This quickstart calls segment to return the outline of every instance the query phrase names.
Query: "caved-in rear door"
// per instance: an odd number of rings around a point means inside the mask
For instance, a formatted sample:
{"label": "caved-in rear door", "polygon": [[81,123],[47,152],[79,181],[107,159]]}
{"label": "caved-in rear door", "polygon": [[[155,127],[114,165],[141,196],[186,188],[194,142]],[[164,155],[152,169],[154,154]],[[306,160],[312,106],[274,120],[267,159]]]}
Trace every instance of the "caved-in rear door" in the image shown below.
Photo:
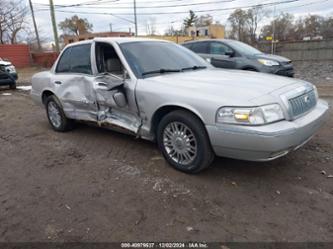
{"label": "caved-in rear door", "polygon": [[67,48],[62,54],[57,66],[54,76],[52,79],[56,95],[60,100],[67,117],[80,120],[96,121],[96,113],[97,111],[96,98],[93,84],[95,76],[93,76],[91,66],[91,44],[81,44],[83,45],[78,45]]}
{"label": "caved-in rear door", "polygon": [[55,75],[54,80],[56,95],[60,100],[63,106],[65,113],[69,113],[68,117],[77,119],[78,120],[92,121],[96,122],[97,110],[96,96],[94,91],[93,84],[94,77],[78,74],[64,74],[62,75]]}

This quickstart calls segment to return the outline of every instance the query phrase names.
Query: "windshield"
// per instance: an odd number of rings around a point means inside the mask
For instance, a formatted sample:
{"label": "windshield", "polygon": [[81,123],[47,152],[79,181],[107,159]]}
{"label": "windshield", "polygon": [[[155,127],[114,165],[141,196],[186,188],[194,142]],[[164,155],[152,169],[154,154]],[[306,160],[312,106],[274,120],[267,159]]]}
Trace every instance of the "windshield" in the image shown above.
{"label": "windshield", "polygon": [[124,55],[136,77],[140,78],[152,76],[164,73],[177,73],[182,72],[186,69],[192,69],[194,70],[206,68],[208,64],[203,59],[184,47],[177,45],[173,43],[153,41],[145,41],[141,42],[134,42],[119,44]]}
{"label": "windshield", "polygon": [[233,40],[234,41],[226,42],[233,46],[236,50],[242,54],[250,55],[261,54],[262,54],[262,52],[255,48],[249,45],[242,42]]}

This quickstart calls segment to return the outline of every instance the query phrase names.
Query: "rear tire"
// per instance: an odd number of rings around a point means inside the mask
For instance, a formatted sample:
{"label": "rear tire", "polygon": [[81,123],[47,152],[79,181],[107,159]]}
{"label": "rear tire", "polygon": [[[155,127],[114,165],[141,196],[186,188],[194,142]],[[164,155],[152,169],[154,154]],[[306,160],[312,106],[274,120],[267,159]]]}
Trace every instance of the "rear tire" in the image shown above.
{"label": "rear tire", "polygon": [[45,105],[48,119],[50,124],[55,131],[62,132],[68,131],[74,128],[74,121],[66,117],[61,105],[58,99],[53,95],[52,95],[48,97],[47,97]]}
{"label": "rear tire", "polygon": [[186,111],[178,110],[169,113],[163,117],[158,126],[157,131],[157,140],[158,146],[166,160],[176,169],[188,173],[197,173],[205,169],[211,164],[215,156],[210,144],[210,142],[205,128],[200,119],[194,115]]}

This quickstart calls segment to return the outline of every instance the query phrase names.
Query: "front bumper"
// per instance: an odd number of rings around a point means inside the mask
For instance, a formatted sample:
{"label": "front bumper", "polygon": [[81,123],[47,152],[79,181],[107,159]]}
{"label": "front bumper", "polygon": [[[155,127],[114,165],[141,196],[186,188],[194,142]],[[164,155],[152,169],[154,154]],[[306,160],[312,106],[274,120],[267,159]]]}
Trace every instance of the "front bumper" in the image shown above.
{"label": "front bumper", "polygon": [[283,76],[292,77],[294,76],[294,72],[293,65],[291,64],[286,64],[288,65],[271,66],[273,67],[262,66],[261,71],[264,72],[278,75]]}
{"label": "front bumper", "polygon": [[18,75],[15,71],[15,73],[9,73],[16,81],[18,79]]}
{"label": "front bumper", "polygon": [[275,73],[275,74],[283,76],[292,77],[294,76],[294,72],[293,68],[284,68],[277,70]]}
{"label": "front bumper", "polygon": [[213,125],[206,125],[212,146],[217,156],[227,157],[252,161],[268,161],[285,155],[292,151],[297,149],[307,142],[316,132],[326,119],[328,111],[328,105],[325,101],[319,100],[315,108],[310,112],[302,117],[292,121],[281,121],[276,123],[260,126],[221,125],[211,126]]}
{"label": "front bumper", "polygon": [[15,78],[11,75],[7,73],[3,72],[0,72],[0,85],[10,85],[15,83]]}

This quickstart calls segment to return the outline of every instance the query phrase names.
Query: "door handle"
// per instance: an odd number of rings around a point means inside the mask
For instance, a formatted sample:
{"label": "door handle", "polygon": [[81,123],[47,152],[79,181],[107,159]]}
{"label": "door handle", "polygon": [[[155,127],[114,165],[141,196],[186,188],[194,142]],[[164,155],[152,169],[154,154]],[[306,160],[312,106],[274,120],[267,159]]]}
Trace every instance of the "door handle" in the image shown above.
{"label": "door handle", "polygon": [[58,84],[59,85],[63,83],[60,81],[54,81],[54,84]]}
{"label": "door handle", "polygon": [[107,83],[102,82],[98,82],[98,86],[102,86],[107,87]]}

